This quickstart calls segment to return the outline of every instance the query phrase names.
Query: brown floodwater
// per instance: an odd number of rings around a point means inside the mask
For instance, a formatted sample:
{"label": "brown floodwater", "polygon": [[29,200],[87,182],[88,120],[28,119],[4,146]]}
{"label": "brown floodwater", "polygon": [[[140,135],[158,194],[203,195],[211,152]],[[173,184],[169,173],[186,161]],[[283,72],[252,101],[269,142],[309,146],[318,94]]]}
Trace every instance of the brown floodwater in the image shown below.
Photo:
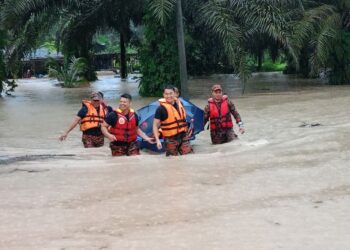
{"label": "brown floodwater", "polygon": [[197,250],[255,250],[294,249],[313,250],[328,249],[349,250],[350,215],[349,211],[350,201],[350,86],[327,86],[316,80],[305,80],[276,73],[255,74],[247,85],[245,95],[241,96],[242,88],[236,78],[230,75],[218,75],[190,80],[191,101],[204,108],[211,84],[221,83],[234,102],[245,124],[246,133],[233,142],[220,145],[211,145],[208,130],[201,132],[193,143],[195,154],[178,157],[167,157],[142,151],[141,155],[133,157],[111,157],[108,145],[97,149],[83,149],[81,141],[81,133],[77,127],[64,142],[59,142],[58,137],[81,107],[81,100],[89,96],[90,91],[102,91],[110,105],[116,106],[118,98],[124,92],[131,93],[134,98],[133,107],[137,109],[157,98],[142,98],[137,95],[138,83],[133,80],[122,82],[113,76],[102,76],[88,87],[66,89],[55,86],[56,81],[45,79],[21,79],[13,97],[0,97],[0,249],[13,250],[63,250],[130,249],[175,250],[182,249]]}
{"label": "brown floodwater", "polygon": [[[119,96],[124,93],[130,93],[133,97],[133,107],[137,109],[158,98],[143,98],[138,95],[138,81],[131,77],[128,81],[122,81],[118,78],[112,75],[99,76],[99,81],[91,83],[90,87],[75,88],[71,89],[58,87],[56,80],[44,79],[22,79],[17,81],[19,86],[11,97],[5,97],[0,99],[0,150],[0,155],[4,156],[4,148],[9,149],[15,149],[16,148],[25,150],[29,148],[40,149],[58,148],[61,144],[55,140],[62,129],[64,129],[79,109],[81,105],[81,100],[88,97],[91,91],[102,91],[108,104],[115,107]],[[278,73],[261,73],[254,75],[247,84],[245,94],[245,96],[265,93],[269,94],[280,92],[297,91],[322,87],[323,83],[317,80],[300,79],[294,76],[289,76]],[[210,86],[216,83],[223,84],[224,92],[233,98],[237,98],[242,97],[242,86],[238,80],[234,75],[215,75],[206,77],[197,78],[189,80],[189,89],[191,98],[197,103],[207,99],[210,94]],[[80,146],[79,140],[71,146]]]}

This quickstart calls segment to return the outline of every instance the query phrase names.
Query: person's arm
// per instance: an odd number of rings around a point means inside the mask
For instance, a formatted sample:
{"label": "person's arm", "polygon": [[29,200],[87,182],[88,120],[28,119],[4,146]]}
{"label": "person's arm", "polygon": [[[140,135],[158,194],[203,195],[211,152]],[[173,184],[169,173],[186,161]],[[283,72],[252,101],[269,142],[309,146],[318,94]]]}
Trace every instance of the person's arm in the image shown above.
{"label": "person's arm", "polygon": [[204,127],[209,120],[210,114],[210,109],[208,104],[207,104],[204,109]]}
{"label": "person's arm", "polygon": [[137,128],[137,134],[146,141],[152,144],[156,143],[155,142],[155,140],[149,137],[139,128]]}
{"label": "person's arm", "polygon": [[241,134],[245,133],[244,125],[242,121],[241,117],[238,112],[236,108],[235,107],[234,103],[231,101],[229,101],[229,106],[231,114],[233,115],[239,127],[239,131]]}
{"label": "person's arm", "polygon": [[106,122],[105,120],[101,126],[101,130],[104,136],[107,138],[111,141],[115,141],[117,140],[115,136],[113,134],[109,133],[108,128],[110,125],[106,123]]}
{"label": "person's arm", "polygon": [[74,129],[79,122],[81,121],[81,117],[77,116],[75,116],[68,127],[65,131],[59,138],[60,141],[62,141],[66,139],[70,131]]}
{"label": "person's arm", "polygon": [[162,145],[159,139],[159,135],[158,130],[160,126],[160,119],[158,119],[154,118],[153,123],[153,133],[155,137],[155,140],[157,144],[157,148],[160,150],[162,147]]}

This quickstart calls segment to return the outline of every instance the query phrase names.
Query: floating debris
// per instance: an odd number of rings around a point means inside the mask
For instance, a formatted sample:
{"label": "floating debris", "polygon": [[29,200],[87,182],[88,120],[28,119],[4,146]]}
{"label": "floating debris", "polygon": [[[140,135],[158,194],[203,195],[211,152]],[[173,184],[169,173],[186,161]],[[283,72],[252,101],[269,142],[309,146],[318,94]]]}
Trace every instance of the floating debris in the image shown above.
{"label": "floating debris", "polygon": [[310,123],[302,122],[302,124],[298,126],[301,127],[313,127],[320,126],[323,124],[317,123]]}

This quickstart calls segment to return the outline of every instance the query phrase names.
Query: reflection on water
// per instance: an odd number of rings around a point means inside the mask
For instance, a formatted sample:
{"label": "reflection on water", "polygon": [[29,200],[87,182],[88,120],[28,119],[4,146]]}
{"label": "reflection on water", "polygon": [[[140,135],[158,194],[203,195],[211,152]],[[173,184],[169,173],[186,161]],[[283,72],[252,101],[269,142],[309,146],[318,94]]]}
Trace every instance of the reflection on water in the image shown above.
{"label": "reflection on water", "polygon": [[[143,98],[138,95],[138,82],[135,80],[122,81],[112,75],[100,76],[98,81],[91,84],[90,87],[85,87],[70,89],[58,87],[56,81],[48,79],[23,79],[18,81],[19,86],[16,90],[14,97],[8,97],[0,98],[0,156],[5,154],[2,152],[12,152],[12,149],[19,153],[25,154],[27,149],[53,149],[62,148],[62,143],[58,142],[57,137],[67,126],[73,117],[81,107],[81,100],[88,97],[91,91],[102,91],[108,104],[115,107],[119,96],[123,93],[130,93],[133,97],[133,107],[137,109],[158,98]],[[284,91],[293,91],[321,85],[321,81],[299,79],[292,76],[288,76],[278,73],[263,73],[254,75],[247,85],[246,90],[248,94],[265,92]],[[241,95],[242,87],[237,78],[232,75],[214,75],[209,77],[192,79],[189,82],[190,95],[196,100],[205,100],[209,95],[210,86],[215,83],[220,83],[224,86],[224,91],[231,96],[237,97]],[[81,142],[76,137],[80,138],[80,133],[77,128],[69,134],[69,140],[64,142],[73,148],[81,146]]]}

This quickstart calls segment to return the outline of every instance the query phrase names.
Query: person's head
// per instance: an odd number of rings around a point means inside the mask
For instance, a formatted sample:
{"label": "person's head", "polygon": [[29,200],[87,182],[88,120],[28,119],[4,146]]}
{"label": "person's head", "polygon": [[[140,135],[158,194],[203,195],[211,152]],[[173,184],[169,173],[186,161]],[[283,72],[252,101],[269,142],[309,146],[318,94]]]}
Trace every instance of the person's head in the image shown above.
{"label": "person's head", "polygon": [[91,97],[91,101],[94,106],[97,107],[100,105],[102,98],[100,94],[96,92],[93,92],[90,97]]}
{"label": "person's head", "polygon": [[222,89],[221,85],[217,84],[213,85],[211,89],[212,91],[212,97],[216,100],[221,100],[222,96],[223,96]]}
{"label": "person's head", "polygon": [[100,98],[104,99],[104,94],[100,91],[98,92],[97,93],[102,97]]}
{"label": "person's head", "polygon": [[175,96],[177,99],[180,95],[179,89],[176,87],[174,87]]}
{"label": "person's head", "polygon": [[125,93],[120,96],[119,105],[119,109],[121,109],[123,111],[129,110],[131,105],[132,98],[130,94]]}
{"label": "person's head", "polygon": [[173,103],[174,102],[176,97],[175,94],[174,86],[170,85],[168,85],[164,87],[163,92],[163,96],[166,101],[166,102],[171,103]]}

